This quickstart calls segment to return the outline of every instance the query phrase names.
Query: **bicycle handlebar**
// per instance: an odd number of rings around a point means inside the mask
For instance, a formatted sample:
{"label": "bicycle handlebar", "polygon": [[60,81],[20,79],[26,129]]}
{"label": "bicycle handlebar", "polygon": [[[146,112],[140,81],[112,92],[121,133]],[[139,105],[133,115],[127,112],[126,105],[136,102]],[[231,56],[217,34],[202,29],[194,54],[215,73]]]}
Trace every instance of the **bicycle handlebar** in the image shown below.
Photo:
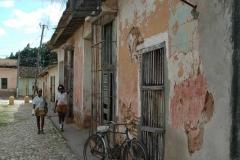
{"label": "bicycle handlebar", "polygon": [[111,123],[115,125],[126,125],[124,126],[128,125],[132,125],[136,124],[135,121],[133,121],[129,123],[121,124],[119,122],[119,124],[113,121],[109,121],[108,123],[110,126]]}
{"label": "bicycle handlebar", "polygon": [[[124,126],[129,125],[136,125],[135,121],[130,121],[132,122],[128,123],[123,124],[125,123],[121,124],[119,122],[119,124],[113,121],[109,121],[108,123],[105,123],[105,125],[108,124],[108,125],[112,124],[117,125],[126,125]],[[99,123],[100,123],[100,122],[92,118],[93,120]],[[104,125],[103,122],[102,125]]]}

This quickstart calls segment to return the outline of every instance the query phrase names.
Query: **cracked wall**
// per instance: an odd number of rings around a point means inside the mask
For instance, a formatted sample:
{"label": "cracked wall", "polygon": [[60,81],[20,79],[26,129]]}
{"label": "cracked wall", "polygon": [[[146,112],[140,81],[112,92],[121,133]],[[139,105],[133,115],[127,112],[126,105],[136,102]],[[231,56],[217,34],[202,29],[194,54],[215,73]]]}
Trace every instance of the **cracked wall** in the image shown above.
{"label": "cracked wall", "polygon": [[[165,65],[166,69],[165,82],[165,106],[166,116],[165,149],[164,151],[165,159],[191,160],[214,159],[229,159],[231,115],[230,100],[232,71],[231,66],[232,47],[230,38],[231,34],[231,1],[223,0],[214,1],[204,0],[189,0],[189,2],[198,5],[197,10],[193,10],[190,6],[178,0],[123,0],[118,1],[117,30],[117,54],[118,52],[117,61],[117,118],[118,122],[128,122],[134,120],[139,122],[141,114],[141,92],[140,87],[141,73],[140,62],[141,58],[138,51],[146,47],[162,43],[166,43],[166,48]],[[84,42],[82,34],[86,34],[86,30],[81,27],[73,36],[69,41],[73,42],[75,47],[74,51],[74,121],[78,123],[83,127],[90,119],[89,92],[84,87],[87,73],[85,68]],[[137,137],[137,132],[135,127],[130,130],[134,137]]]}
{"label": "cracked wall", "polygon": [[[206,97],[207,90],[206,79],[202,64],[202,60],[199,51],[199,40],[198,21],[190,14],[192,9],[188,6],[182,6],[182,4],[178,4],[175,11],[171,13],[171,17],[169,21],[170,27],[169,33],[171,41],[171,54],[169,59],[168,68],[172,71],[169,72],[170,88],[170,111],[169,120],[172,127],[180,129],[186,133],[188,137],[188,146],[189,154],[192,155],[196,151],[202,149],[204,130],[199,120],[204,110],[204,106]],[[182,12],[184,7],[186,12]]]}
{"label": "cracked wall", "polygon": [[91,126],[91,97],[91,63],[91,25],[88,21],[85,24],[78,29],[75,33],[66,43],[72,43],[74,47],[74,85],[73,106],[74,118],[74,122],[78,124],[81,129],[86,128],[90,128]]}
{"label": "cracked wall", "polygon": [[[189,2],[198,5],[197,10],[195,10],[186,4],[177,0],[144,0],[138,1],[128,0],[123,0],[119,2],[119,10],[118,19],[119,23],[118,42],[119,49],[118,60],[118,102],[122,104],[131,104],[131,111],[136,117],[140,117],[140,91],[139,87],[141,72],[139,63],[141,59],[132,57],[137,54],[128,44],[133,44],[134,36],[127,37],[131,34],[131,28],[138,28],[144,44],[139,45],[143,48],[149,44],[147,43],[156,44],[154,36],[168,35],[166,45],[167,43],[166,61],[167,73],[165,90],[166,104],[166,131],[165,158],[168,159],[220,159],[229,157],[230,119],[230,100],[229,92],[222,92],[220,88],[227,91],[230,91],[231,67],[231,63],[230,59],[231,55],[230,29],[231,7],[229,2],[223,0],[214,2],[205,0],[201,1],[196,0]],[[127,117],[121,116],[128,113],[121,109],[122,105],[118,105],[118,121],[124,121]],[[211,155],[211,151],[215,152],[219,146],[221,151],[217,154]],[[215,137],[211,140],[216,131],[219,137]],[[223,143],[217,139],[224,139]],[[222,124],[228,125],[225,128]],[[226,74],[221,76],[224,72]],[[225,119],[220,118],[225,117]]]}

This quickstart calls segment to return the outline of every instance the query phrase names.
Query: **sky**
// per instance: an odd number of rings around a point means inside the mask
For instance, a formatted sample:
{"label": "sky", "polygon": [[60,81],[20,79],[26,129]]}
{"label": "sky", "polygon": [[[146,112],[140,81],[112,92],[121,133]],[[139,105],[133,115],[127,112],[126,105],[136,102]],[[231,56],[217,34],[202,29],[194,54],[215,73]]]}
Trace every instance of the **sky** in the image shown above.
{"label": "sky", "polygon": [[62,13],[65,9],[67,0],[0,0],[0,58],[5,58],[12,53],[15,55],[15,53],[22,50],[30,43],[30,47],[40,47],[40,41],[41,37],[42,29],[39,24],[48,26],[44,31],[43,38],[43,42],[49,41],[54,32]]}

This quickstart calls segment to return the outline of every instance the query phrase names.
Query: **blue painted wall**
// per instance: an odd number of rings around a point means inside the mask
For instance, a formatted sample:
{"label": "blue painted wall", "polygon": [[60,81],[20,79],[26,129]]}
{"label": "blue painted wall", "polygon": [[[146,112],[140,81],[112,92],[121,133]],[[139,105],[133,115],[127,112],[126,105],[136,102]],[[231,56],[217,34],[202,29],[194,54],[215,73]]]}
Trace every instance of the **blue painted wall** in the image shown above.
{"label": "blue painted wall", "polygon": [[[27,94],[30,95],[29,96],[33,94],[32,85],[34,84],[35,80],[35,78],[28,78],[27,80],[27,93],[26,92],[26,90],[24,93],[23,90],[26,89],[26,84],[23,84],[23,81],[26,81],[22,79],[19,79],[18,84],[18,94],[24,96],[26,95],[24,94]],[[40,89],[41,87],[41,83],[39,82],[41,82],[39,78],[37,81],[39,85]]]}
{"label": "blue painted wall", "polygon": [[18,81],[18,95],[22,95],[23,94],[23,90],[22,79],[19,78]]}

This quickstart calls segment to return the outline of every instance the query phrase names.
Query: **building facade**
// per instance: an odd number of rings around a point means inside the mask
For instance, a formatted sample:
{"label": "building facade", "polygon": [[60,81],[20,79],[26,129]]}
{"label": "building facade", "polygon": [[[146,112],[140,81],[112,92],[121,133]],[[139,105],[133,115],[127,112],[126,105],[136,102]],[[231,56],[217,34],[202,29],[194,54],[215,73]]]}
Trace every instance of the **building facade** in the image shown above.
{"label": "building facade", "polygon": [[197,0],[190,1],[168,0],[120,0],[96,0],[92,3],[85,1],[68,1],[66,9],[58,23],[59,27],[53,35],[49,45],[58,52],[59,82],[71,90],[73,95],[71,101],[73,107],[71,115],[75,123],[79,124],[82,128],[90,128],[95,129],[101,123],[112,120],[122,123],[134,121],[139,125],[130,128],[131,134],[142,141],[147,147],[151,159],[181,160],[224,159],[239,159],[239,126],[238,83],[239,39],[240,35],[238,31],[239,23],[239,2],[234,0],[228,1],[223,0],[219,1]]}
{"label": "building facade", "polygon": [[[35,83],[36,67],[26,67],[20,66],[19,69],[18,86],[18,94],[21,98],[22,97],[28,96],[33,99],[34,98],[34,89]],[[36,88],[42,87],[41,83],[40,78],[37,78],[37,81]],[[35,93],[36,96],[38,94],[36,93]]]}
{"label": "building facade", "polygon": [[41,84],[43,92],[43,96],[45,96],[48,104],[49,109],[55,110],[55,99],[57,92],[58,94],[57,86],[58,88],[57,84],[59,83],[58,80],[58,68],[57,61],[55,64],[55,62],[50,64],[44,68],[42,70],[40,74],[41,80]]}
{"label": "building facade", "polygon": [[11,96],[16,96],[17,80],[17,60],[7,59],[0,59],[0,97],[4,97],[5,98]]}

